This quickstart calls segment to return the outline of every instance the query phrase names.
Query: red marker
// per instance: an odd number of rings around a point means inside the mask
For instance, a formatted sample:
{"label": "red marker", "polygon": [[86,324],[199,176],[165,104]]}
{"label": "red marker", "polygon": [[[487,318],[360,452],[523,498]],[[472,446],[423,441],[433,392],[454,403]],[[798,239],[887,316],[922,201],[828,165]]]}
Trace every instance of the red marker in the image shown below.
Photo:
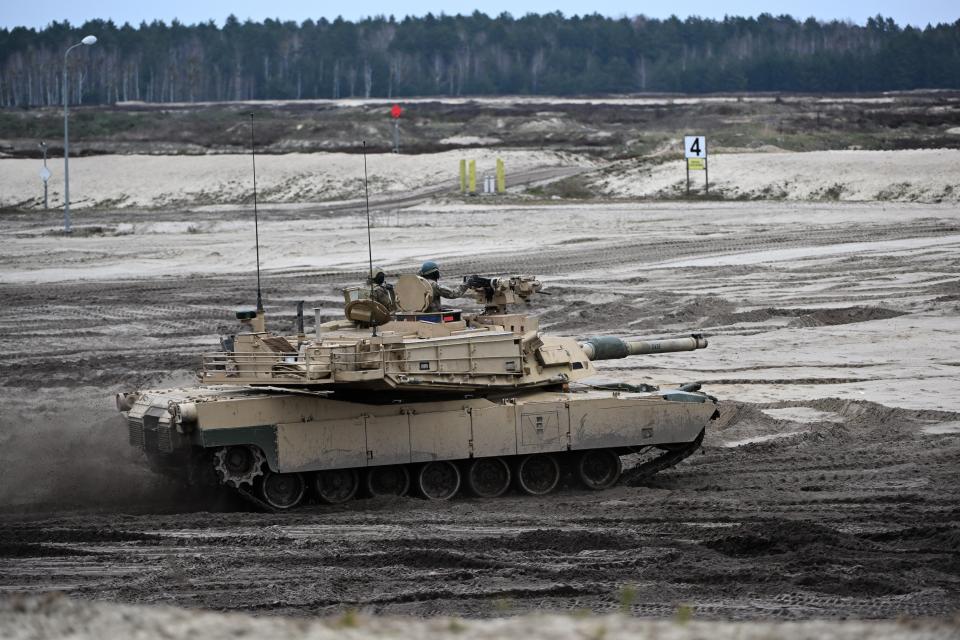
{"label": "red marker", "polygon": [[392,117],[397,120],[401,115],[402,109],[398,104],[394,104],[390,112]]}

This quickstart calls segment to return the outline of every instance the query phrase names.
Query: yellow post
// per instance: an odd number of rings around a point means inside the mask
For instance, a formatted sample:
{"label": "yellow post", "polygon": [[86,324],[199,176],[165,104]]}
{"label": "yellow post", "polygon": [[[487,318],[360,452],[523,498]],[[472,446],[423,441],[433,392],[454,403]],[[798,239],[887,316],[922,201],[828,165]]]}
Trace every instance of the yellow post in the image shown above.
{"label": "yellow post", "polygon": [[459,170],[460,190],[461,194],[466,193],[466,159],[461,159],[459,163]]}
{"label": "yellow post", "polygon": [[503,159],[498,158],[496,165],[496,192],[502,195],[505,191],[505,171]]}
{"label": "yellow post", "polygon": [[469,193],[474,194],[476,193],[476,160],[469,160]]}

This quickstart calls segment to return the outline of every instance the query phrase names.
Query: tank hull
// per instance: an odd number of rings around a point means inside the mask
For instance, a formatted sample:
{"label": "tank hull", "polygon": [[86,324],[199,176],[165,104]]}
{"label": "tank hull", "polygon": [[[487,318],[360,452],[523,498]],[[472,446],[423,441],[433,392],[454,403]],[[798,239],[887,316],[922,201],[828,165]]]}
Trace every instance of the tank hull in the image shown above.
{"label": "tank hull", "polygon": [[[418,465],[440,461],[458,463],[483,458],[513,459],[538,454],[568,454],[592,450],[610,450],[619,455],[650,446],[667,448],[695,441],[716,412],[716,400],[704,394],[677,391],[644,394],[598,391],[541,391],[508,397],[375,404],[341,400],[322,394],[270,390],[206,387],[142,392],[126,413],[130,442],[167,467],[183,459],[197,459],[197,450],[217,451],[244,445],[262,453],[263,470],[278,474],[302,474],[308,483],[312,473],[336,470],[362,470],[395,465]],[[234,484],[254,484],[253,477]]]}

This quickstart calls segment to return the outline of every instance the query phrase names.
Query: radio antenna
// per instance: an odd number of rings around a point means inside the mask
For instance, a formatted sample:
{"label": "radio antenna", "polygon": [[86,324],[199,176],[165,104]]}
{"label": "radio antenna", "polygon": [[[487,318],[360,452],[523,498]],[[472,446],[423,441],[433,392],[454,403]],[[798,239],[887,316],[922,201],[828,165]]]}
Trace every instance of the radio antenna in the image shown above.
{"label": "radio antenna", "polygon": [[364,166],[364,184],[366,208],[366,215],[368,242],[368,247],[369,275],[371,286],[371,293],[373,289],[373,272],[371,231],[370,212],[367,167],[366,142],[362,141],[362,147]]}
{"label": "radio antenna", "polygon": [[249,113],[250,121],[251,156],[252,160],[253,176],[253,200],[255,224],[256,263],[257,277],[257,311],[263,312],[261,287],[259,249],[258,216],[256,178],[255,143],[254,134],[254,113]]}
{"label": "radio antenna", "polygon": [[[366,212],[366,218],[368,241],[368,258],[369,278],[371,299],[372,300],[374,283],[373,278],[372,247],[370,213],[367,165],[366,144],[365,139],[362,143],[362,147],[364,170],[364,185]],[[376,337],[377,333],[376,324],[373,324],[372,335]]]}

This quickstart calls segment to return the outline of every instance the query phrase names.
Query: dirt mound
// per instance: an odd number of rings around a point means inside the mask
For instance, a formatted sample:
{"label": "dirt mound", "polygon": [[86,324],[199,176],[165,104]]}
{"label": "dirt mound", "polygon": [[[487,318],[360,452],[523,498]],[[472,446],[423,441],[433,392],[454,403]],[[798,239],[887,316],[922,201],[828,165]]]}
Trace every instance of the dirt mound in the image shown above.
{"label": "dirt mound", "polygon": [[735,307],[734,303],[717,296],[700,296],[685,304],[676,310],[664,315],[664,321],[676,323],[688,323],[701,322],[703,318],[731,312]]}
{"label": "dirt mound", "polygon": [[611,532],[601,532],[586,530],[551,530],[547,529],[521,533],[512,540],[510,544],[515,548],[523,550],[545,550],[562,553],[579,552],[586,550],[620,550],[634,548],[638,545],[635,537],[627,535],[618,535]]}
{"label": "dirt mound", "polygon": [[821,309],[798,315],[791,325],[804,327],[837,325],[887,319],[906,315],[906,313],[890,309],[874,307],[850,307],[837,309]]}
{"label": "dirt mound", "polygon": [[701,326],[724,326],[742,323],[760,323],[780,319],[790,319],[788,327],[808,327],[837,325],[888,319],[905,315],[907,313],[887,308],[866,306],[854,306],[841,308],[807,309],[776,308],[772,307],[757,309],[741,312],[725,313],[713,315],[701,322]]}
{"label": "dirt mound", "polygon": [[701,545],[730,557],[739,558],[785,554],[803,555],[815,551],[822,554],[826,547],[862,549],[865,545],[855,537],[812,522],[774,519],[738,526],[719,537],[705,540]]}
{"label": "dirt mound", "polygon": [[763,412],[758,405],[730,400],[719,403],[719,416],[711,425],[711,431],[722,432],[729,428],[746,422],[759,423],[772,427],[778,426],[778,421]]}
{"label": "dirt mound", "polygon": [[795,407],[810,407],[823,411],[835,413],[843,417],[846,425],[852,427],[864,427],[874,429],[882,429],[892,425],[919,425],[931,422],[946,422],[960,419],[960,413],[936,410],[919,410],[890,407],[875,402],[864,400],[852,400],[840,398],[820,398],[803,401],[786,401],[756,405],[747,405],[760,410],[770,408]]}

